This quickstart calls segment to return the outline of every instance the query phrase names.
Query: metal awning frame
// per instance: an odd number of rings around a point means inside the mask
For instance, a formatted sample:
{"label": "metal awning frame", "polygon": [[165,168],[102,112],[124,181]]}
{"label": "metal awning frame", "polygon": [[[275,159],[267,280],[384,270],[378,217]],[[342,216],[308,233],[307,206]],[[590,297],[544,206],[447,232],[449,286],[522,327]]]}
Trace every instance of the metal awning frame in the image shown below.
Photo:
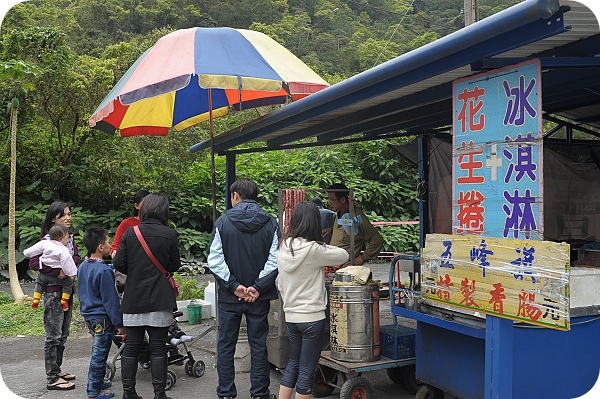
{"label": "metal awning frame", "polygon": [[[599,104],[600,83],[592,84],[600,75],[600,35],[598,31],[598,22],[588,9],[573,1],[541,0],[527,0],[497,14],[411,52],[403,55],[248,123],[215,137],[215,151],[219,154],[256,152],[348,143],[415,135],[448,129],[452,122],[452,81],[481,71],[538,57],[542,63],[543,73],[544,113],[565,118],[560,112],[573,112]],[[581,130],[594,131],[581,124],[600,122],[600,112],[595,112],[588,116],[579,118],[571,124]],[[198,151],[209,147],[208,140],[192,146],[191,151]],[[265,145],[249,149],[239,148],[243,143],[260,142]],[[572,88],[592,86],[586,92],[578,91],[575,99]]]}

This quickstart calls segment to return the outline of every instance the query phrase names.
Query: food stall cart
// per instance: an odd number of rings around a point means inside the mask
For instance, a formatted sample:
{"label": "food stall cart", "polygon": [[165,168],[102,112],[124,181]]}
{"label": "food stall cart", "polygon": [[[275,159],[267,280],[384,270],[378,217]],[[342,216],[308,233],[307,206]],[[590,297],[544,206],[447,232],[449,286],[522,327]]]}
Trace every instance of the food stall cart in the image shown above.
{"label": "food stall cart", "polygon": [[[450,234],[428,234],[421,250],[421,300],[392,306],[394,314],[417,320],[416,351],[416,378],[425,384],[416,393],[417,398],[442,398],[445,391],[461,398],[572,398],[581,396],[591,389],[598,378],[600,347],[592,342],[600,335],[599,295],[596,282],[600,269],[588,266],[571,266],[571,249],[566,242],[545,240],[546,236],[560,238],[567,229],[571,237],[576,233],[573,221],[585,206],[592,221],[596,214],[594,202],[587,197],[586,188],[576,187],[575,177],[565,182],[572,171],[563,169],[566,162],[543,161],[543,157],[553,152],[544,150],[541,120],[541,61],[535,59],[454,81],[454,121],[451,171],[452,197],[436,199],[438,209],[451,209]],[[569,186],[577,197],[561,203]],[[571,229],[555,225],[556,220],[568,221]],[[590,182],[600,178],[600,171],[596,169],[595,176],[586,175]]]}
{"label": "food stall cart", "polygon": [[[329,396],[337,387],[341,399],[370,398],[372,394],[372,388],[368,378],[364,377],[362,373],[378,370],[386,370],[388,375],[393,382],[404,385],[409,392],[416,393],[418,386],[414,378],[415,350],[415,329],[398,324],[394,317],[394,324],[380,326],[379,283],[371,281],[361,285],[348,283],[345,273],[337,273],[330,289],[330,347],[321,352],[319,363],[313,384],[313,397]],[[393,261],[391,275],[395,269]],[[393,303],[395,297],[389,296]]]}

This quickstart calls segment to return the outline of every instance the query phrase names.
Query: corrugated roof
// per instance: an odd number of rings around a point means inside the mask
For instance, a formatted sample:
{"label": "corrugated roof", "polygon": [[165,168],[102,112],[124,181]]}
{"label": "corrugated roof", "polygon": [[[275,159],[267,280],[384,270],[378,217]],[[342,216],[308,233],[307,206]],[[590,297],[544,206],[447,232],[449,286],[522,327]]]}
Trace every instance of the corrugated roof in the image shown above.
{"label": "corrugated roof", "polygon": [[[512,64],[534,57],[542,60],[542,93],[543,109],[546,114],[569,118],[576,124],[600,127],[600,34],[598,22],[591,10],[576,1],[528,0],[449,35],[357,75],[214,138],[215,151],[220,154],[248,142],[264,142],[263,150],[285,149],[302,140],[310,139],[318,145],[334,144],[351,137],[362,140],[417,133],[450,126],[452,122],[452,81],[490,69]],[[191,152],[209,148],[211,143],[207,140],[192,147]]]}

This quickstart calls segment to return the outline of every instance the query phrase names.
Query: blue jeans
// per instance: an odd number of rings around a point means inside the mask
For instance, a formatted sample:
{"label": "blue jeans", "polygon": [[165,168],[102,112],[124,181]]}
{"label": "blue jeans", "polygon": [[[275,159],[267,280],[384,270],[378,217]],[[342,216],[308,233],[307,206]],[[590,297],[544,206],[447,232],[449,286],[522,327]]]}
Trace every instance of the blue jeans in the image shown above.
{"label": "blue jeans", "polygon": [[269,330],[268,315],[270,308],[270,300],[260,300],[253,303],[242,302],[236,303],[218,303],[219,321],[219,337],[217,347],[217,370],[219,378],[219,383],[217,389],[217,396],[222,397],[228,396],[237,397],[237,392],[234,380],[235,373],[234,356],[237,343],[242,315],[245,315],[247,326],[247,333],[251,356],[251,365],[250,378],[251,384],[250,393],[252,397],[257,397],[269,395],[270,375],[270,367],[268,361],[266,342]]}
{"label": "blue jeans", "polygon": [[109,319],[95,319],[91,320],[87,320],[86,324],[90,332],[93,336],[91,356],[88,374],[87,393],[87,397],[95,397],[99,395],[106,371],[106,366],[114,332],[114,327]]}
{"label": "blue jeans", "polygon": [[61,302],[61,292],[44,293],[44,318],[45,340],[44,345],[45,363],[45,367],[48,383],[52,383],[59,379],[58,375],[61,371],[61,367],[65,348],[65,344],[69,335],[72,316],[73,296],[69,298],[69,310],[64,312]]}
{"label": "blue jeans", "polygon": [[312,393],[313,379],[320,355],[325,331],[326,319],[314,322],[300,323],[287,323],[287,329],[290,347],[290,357],[281,379],[281,385],[290,388],[295,388],[298,394],[308,395]]}

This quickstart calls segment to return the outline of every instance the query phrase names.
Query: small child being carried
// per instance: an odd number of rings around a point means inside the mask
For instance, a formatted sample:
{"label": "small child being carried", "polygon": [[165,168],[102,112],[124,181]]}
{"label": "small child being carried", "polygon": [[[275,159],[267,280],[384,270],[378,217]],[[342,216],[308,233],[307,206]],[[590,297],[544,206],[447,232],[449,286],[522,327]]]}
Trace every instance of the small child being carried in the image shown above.
{"label": "small child being carried", "polygon": [[58,284],[62,286],[62,295],[61,302],[64,312],[69,309],[68,301],[73,292],[74,284],[74,279],[77,274],[77,269],[72,257],[67,247],[70,239],[70,230],[65,226],[57,224],[50,228],[49,233],[49,239],[43,239],[34,245],[24,250],[23,253],[25,257],[30,258],[34,256],[41,255],[39,259],[40,263],[39,267],[37,271],[41,269],[42,263],[52,268],[60,268],[61,271],[58,277],[49,276],[42,273],[38,274],[34,290],[34,299],[32,304],[32,308],[38,308],[42,294],[46,291],[46,287],[48,283]]}

